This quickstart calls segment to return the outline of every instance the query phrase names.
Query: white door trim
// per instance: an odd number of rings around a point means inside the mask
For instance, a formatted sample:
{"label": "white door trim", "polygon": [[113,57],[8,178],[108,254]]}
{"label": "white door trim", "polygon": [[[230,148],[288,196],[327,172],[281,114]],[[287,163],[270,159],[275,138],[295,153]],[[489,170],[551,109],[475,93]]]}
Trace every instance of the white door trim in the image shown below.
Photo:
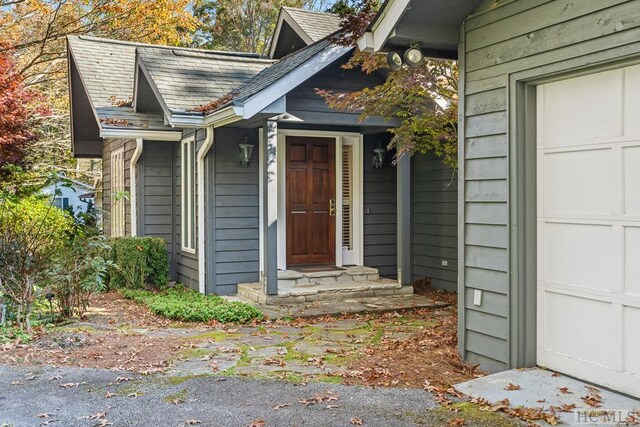
{"label": "white door trim", "polygon": [[[355,257],[361,266],[363,261],[363,178],[362,167],[363,135],[355,132],[347,132],[308,130],[278,129],[278,146],[277,151],[278,173],[278,188],[280,193],[278,211],[278,270],[286,270],[286,148],[286,136],[322,137],[336,139],[336,212],[342,213],[342,144],[346,143],[354,146],[354,182],[356,186],[354,190],[354,243]],[[343,266],[342,229],[342,214],[336,214],[336,266]],[[262,189],[260,189],[261,199],[262,200]]]}

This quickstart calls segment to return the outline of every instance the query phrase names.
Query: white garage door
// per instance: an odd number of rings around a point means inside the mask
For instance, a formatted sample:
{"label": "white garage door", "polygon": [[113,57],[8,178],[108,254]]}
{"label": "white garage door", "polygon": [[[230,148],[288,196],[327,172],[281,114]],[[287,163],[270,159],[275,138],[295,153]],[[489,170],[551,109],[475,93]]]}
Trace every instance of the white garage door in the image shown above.
{"label": "white garage door", "polygon": [[571,79],[544,85],[538,88],[537,155],[538,267],[537,364],[640,397],[640,65]]}

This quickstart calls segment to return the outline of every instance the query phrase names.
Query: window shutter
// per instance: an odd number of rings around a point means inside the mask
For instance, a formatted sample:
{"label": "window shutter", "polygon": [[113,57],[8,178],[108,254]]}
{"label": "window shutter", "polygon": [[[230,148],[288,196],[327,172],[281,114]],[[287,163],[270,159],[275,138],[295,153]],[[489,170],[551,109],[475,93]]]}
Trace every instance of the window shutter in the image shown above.
{"label": "window shutter", "polygon": [[351,250],[353,245],[353,174],[353,145],[343,145],[342,152],[342,225],[342,244],[344,249]]}

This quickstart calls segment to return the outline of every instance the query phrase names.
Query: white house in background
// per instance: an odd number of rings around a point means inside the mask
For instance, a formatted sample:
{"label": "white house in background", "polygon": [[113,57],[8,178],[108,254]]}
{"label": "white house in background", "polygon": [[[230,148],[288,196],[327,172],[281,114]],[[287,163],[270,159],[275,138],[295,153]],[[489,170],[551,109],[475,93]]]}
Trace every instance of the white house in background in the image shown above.
{"label": "white house in background", "polygon": [[71,209],[76,215],[79,211],[86,212],[90,204],[94,206],[95,189],[90,185],[77,181],[66,178],[72,185],[63,185],[61,181],[53,183],[43,189],[43,193],[54,196],[53,205],[61,209]]}

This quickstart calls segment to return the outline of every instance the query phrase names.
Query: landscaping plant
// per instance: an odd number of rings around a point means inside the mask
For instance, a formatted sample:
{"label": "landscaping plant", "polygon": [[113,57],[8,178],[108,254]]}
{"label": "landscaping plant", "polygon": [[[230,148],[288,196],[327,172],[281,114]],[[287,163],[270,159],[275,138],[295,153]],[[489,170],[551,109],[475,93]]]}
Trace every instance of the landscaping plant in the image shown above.
{"label": "landscaping plant", "polygon": [[109,271],[109,287],[115,289],[121,288],[130,289],[143,289],[147,283],[160,287],[164,287],[168,284],[169,272],[168,255],[165,240],[161,238],[143,237],[118,237],[110,240],[115,265]]}
{"label": "landscaping plant", "polygon": [[55,296],[60,313],[63,317],[82,316],[87,310],[90,296],[94,293],[101,292],[106,289],[106,280],[109,269],[116,266],[110,258],[110,248],[103,236],[87,236],[81,233],[70,240],[68,244],[57,254],[56,261],[50,270],[47,291]]}
{"label": "landscaping plant", "polygon": [[52,206],[52,200],[32,195],[24,197],[5,191],[0,192],[0,298],[14,306],[16,322],[21,329],[31,330],[30,317],[36,296],[36,285],[46,279],[56,255],[62,250],[67,243],[73,226],[73,221],[67,213]]}
{"label": "landscaping plant", "polygon": [[123,297],[134,300],[138,303],[146,306],[152,313],[174,320],[192,322],[208,322],[213,320],[224,323],[246,323],[263,319],[263,315],[256,307],[240,302],[229,302],[218,296],[201,294],[195,291],[180,285],[157,293],[140,290],[121,290]]}

